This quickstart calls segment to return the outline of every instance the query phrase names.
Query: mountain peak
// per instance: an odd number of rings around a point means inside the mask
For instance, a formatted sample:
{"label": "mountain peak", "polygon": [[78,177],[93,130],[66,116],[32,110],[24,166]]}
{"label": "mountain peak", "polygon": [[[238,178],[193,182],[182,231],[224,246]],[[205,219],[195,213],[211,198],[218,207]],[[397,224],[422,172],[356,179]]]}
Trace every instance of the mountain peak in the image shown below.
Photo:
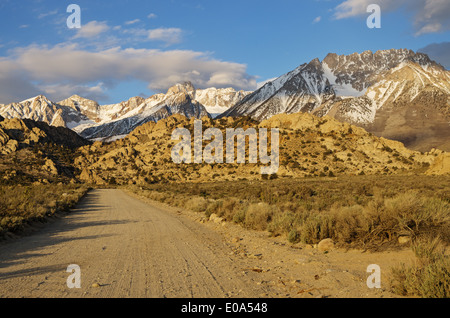
{"label": "mountain peak", "polygon": [[38,101],[46,101],[46,102],[50,103],[50,100],[45,96],[41,94],[36,96],[20,102],[20,104],[29,102]]}
{"label": "mountain peak", "polygon": [[75,94],[68,98],[57,103],[58,105],[70,107],[74,109],[78,109],[79,107],[87,109],[89,109],[94,112],[98,110],[99,106],[99,105],[96,101],[85,98]]}
{"label": "mountain peak", "polygon": [[317,58],[316,58],[311,61],[310,62],[308,65],[316,67],[320,66],[321,64],[320,60]]}
{"label": "mountain peak", "polygon": [[185,93],[187,94],[194,93],[196,89],[190,81],[185,81],[187,82],[179,83],[178,83],[169,88],[167,94],[172,94]]}
{"label": "mountain peak", "polygon": [[73,95],[69,97],[69,99],[84,100],[91,100],[89,99],[88,99],[76,94]]}
{"label": "mountain peak", "polygon": [[76,94],[74,94],[68,98],[57,103],[59,104],[68,106],[67,103],[70,103],[70,101],[83,102],[94,103],[98,105],[98,104],[96,101],[80,96]]}

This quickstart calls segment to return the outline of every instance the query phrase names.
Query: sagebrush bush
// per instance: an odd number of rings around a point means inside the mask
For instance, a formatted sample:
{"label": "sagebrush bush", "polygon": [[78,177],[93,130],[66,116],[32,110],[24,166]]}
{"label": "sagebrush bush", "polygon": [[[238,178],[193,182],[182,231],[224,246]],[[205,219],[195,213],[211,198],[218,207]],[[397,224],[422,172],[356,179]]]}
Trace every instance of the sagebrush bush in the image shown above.
{"label": "sagebrush bush", "polygon": [[371,231],[374,221],[370,219],[363,206],[358,205],[354,205],[349,207],[342,207],[332,211],[331,215],[332,223],[332,236],[337,242],[350,243],[358,241],[364,241],[365,235]]}
{"label": "sagebrush bush", "polygon": [[254,203],[249,205],[245,212],[245,216],[243,224],[248,228],[259,230],[266,230],[275,209],[267,203]]}
{"label": "sagebrush bush", "polygon": [[184,207],[193,211],[198,212],[204,212],[207,210],[208,204],[208,200],[202,197],[194,197],[190,199],[184,204]]}
{"label": "sagebrush bush", "polygon": [[279,213],[275,213],[272,217],[271,221],[268,225],[267,230],[274,236],[282,235],[286,233],[290,233],[294,229],[296,225],[299,221],[298,218],[299,214],[292,211],[287,211],[285,210]]}
{"label": "sagebrush bush", "polygon": [[299,233],[295,230],[291,230],[288,234],[288,236],[287,238],[289,242],[294,244],[299,242],[300,238],[300,237]]}
{"label": "sagebrush bush", "polygon": [[330,214],[326,213],[311,213],[300,225],[297,229],[299,233],[301,242],[311,244],[315,244],[319,242],[323,239],[330,238],[332,237],[333,229],[333,220]]}
{"label": "sagebrush bush", "polygon": [[429,237],[417,239],[413,244],[412,248],[417,258],[415,263],[409,267],[403,264],[392,269],[393,278],[392,283],[392,289],[394,292],[404,296],[418,296],[424,298],[450,298],[450,257],[445,254],[445,249],[439,237],[435,238]]}
{"label": "sagebrush bush", "polygon": [[205,210],[205,213],[207,217],[209,217],[213,214],[217,214],[221,207],[223,203],[223,201],[221,200],[214,200],[210,201]]}

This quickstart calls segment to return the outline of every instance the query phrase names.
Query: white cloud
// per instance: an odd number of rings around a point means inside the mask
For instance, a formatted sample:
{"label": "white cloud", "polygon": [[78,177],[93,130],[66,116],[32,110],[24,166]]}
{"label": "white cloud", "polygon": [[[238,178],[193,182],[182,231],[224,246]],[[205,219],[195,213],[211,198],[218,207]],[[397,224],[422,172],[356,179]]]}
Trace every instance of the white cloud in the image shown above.
{"label": "white cloud", "polygon": [[[145,82],[151,90],[164,92],[171,86],[179,82],[190,81],[198,88],[217,87],[233,87],[237,89],[254,90],[256,86],[256,77],[247,74],[247,65],[237,63],[222,61],[215,59],[208,53],[185,50],[173,50],[165,51],[154,49],[123,49],[119,47],[95,52],[84,50],[75,44],[50,47],[36,45],[13,50],[11,56],[7,58],[0,58],[0,65],[2,72],[0,78],[0,103],[21,100],[33,95],[39,90],[47,92],[52,99],[56,95],[60,98],[83,90],[92,95],[107,95],[107,90],[122,82],[133,80]],[[1,85],[7,84],[9,78],[14,79],[14,84],[9,84],[10,91]]]}
{"label": "white cloud", "polygon": [[321,16],[316,17],[313,21],[313,23],[317,23],[321,21]]}
{"label": "white cloud", "polygon": [[90,21],[92,22],[86,23],[88,24],[83,24],[74,37],[74,39],[81,38],[91,38],[96,37],[100,34],[105,32],[109,30],[109,27],[106,22]]}
{"label": "white cloud", "polygon": [[148,39],[152,40],[153,41],[160,41],[164,42],[168,45],[175,44],[181,42],[181,40],[183,32],[181,29],[177,28],[159,28],[157,29],[152,29],[148,31]]}
{"label": "white cloud", "polygon": [[426,24],[419,29],[416,33],[417,36],[424,34],[431,33],[433,33],[441,31],[443,27],[442,26],[440,23],[433,23],[429,24]]}
{"label": "white cloud", "polygon": [[58,12],[58,10],[54,10],[46,13],[42,13],[38,15],[38,19],[42,19],[47,17],[49,16],[56,15]]}
{"label": "white cloud", "polygon": [[157,18],[157,15],[153,13],[150,13],[147,17],[147,18],[152,19]]}
{"label": "white cloud", "polygon": [[125,25],[131,25],[137,23],[141,21],[140,19],[133,19],[135,20],[127,21],[126,20]]}
{"label": "white cloud", "polygon": [[407,12],[411,13],[413,18],[412,22],[415,29],[415,35],[420,35],[424,34],[450,30],[450,19],[448,18],[450,15],[450,1],[446,0],[347,0],[340,3],[334,10],[334,17],[337,19],[344,19],[358,16],[369,15],[366,11],[368,6],[371,4],[376,4],[380,5],[382,13],[391,12],[403,8],[407,10]]}
{"label": "white cloud", "polygon": [[[450,1],[446,0],[422,0],[420,5],[423,5],[418,13],[415,18],[415,23],[417,31],[416,35],[419,35],[427,33],[431,33],[450,30]],[[419,2],[418,0],[415,1]]]}

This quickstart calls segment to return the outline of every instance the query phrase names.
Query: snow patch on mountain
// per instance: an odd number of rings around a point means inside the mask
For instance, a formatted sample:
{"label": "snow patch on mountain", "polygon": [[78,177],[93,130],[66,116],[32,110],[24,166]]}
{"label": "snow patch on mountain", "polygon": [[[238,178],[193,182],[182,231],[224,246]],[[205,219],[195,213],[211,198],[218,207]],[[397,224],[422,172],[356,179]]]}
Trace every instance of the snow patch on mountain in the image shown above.
{"label": "snow patch on mountain", "polygon": [[357,97],[363,96],[365,94],[366,90],[361,90],[361,91],[354,88],[351,84],[345,83],[338,84],[337,82],[337,78],[333,73],[333,72],[326,62],[325,61],[322,65],[324,73],[324,75],[329,81],[333,88],[333,89],[337,96],[344,98],[348,98]]}

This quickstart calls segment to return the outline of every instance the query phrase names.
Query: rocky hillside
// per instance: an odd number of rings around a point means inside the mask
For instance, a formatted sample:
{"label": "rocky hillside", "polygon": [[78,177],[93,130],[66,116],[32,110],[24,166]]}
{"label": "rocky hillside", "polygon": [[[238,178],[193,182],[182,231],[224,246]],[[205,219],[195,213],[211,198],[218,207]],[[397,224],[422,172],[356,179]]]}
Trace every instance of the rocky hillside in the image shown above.
{"label": "rocky hillside", "polygon": [[450,72],[431,60],[427,55],[407,50],[385,50],[374,53],[367,51],[360,54],[344,55],[329,54],[322,62],[316,59],[307,64],[303,64],[296,69],[263,86],[220,116],[250,116],[255,119],[262,120],[284,113],[308,112],[321,117],[327,115],[360,126],[377,135],[397,140],[416,150],[427,151],[434,147],[450,150],[450,125]]}
{"label": "rocky hillside", "polygon": [[[289,115],[282,114],[260,123],[246,117],[217,119],[203,118],[203,129],[214,127],[221,129],[225,137],[225,129],[231,127],[241,127],[245,129],[249,127],[277,127],[281,129],[280,138],[280,166],[276,177],[332,177],[342,175],[375,174],[424,173],[442,152],[435,150],[425,154],[407,149],[399,142],[377,137],[361,128],[346,123],[342,123],[330,117],[320,118],[306,113],[298,113]],[[171,150],[176,143],[171,140],[172,131],[178,127],[184,127],[193,132],[194,119],[188,119],[183,116],[175,115],[157,122],[149,122],[137,128],[125,138],[108,144],[96,142],[92,145],[80,148],[81,155],[75,159],[75,165],[81,173],[79,178],[85,182],[99,184],[141,184],[185,181],[199,182],[215,180],[237,180],[241,179],[258,180],[262,178],[259,164],[174,164],[171,157]]]}
{"label": "rocky hillside", "polygon": [[[400,142],[377,137],[361,128],[326,116],[321,118],[307,113],[281,114],[259,123],[248,117],[213,119],[206,116],[202,118],[203,130],[214,127],[220,129],[225,137],[227,128],[280,128],[280,166],[276,175],[269,176],[261,175],[261,164],[250,164],[247,157],[247,164],[174,164],[171,155],[172,149],[177,142],[170,140],[174,128],[186,128],[193,133],[195,119],[176,114],[155,122],[148,122],[138,127],[124,138],[108,143],[99,142],[92,143],[67,128],[50,126],[42,122],[17,119],[0,119],[0,184],[19,184],[58,182],[83,182],[101,185],[114,184],[136,184],[141,185],[164,182],[191,182],[247,180],[259,180],[263,178],[330,177],[361,174],[372,175],[414,174],[418,173],[437,174],[448,173],[448,153],[437,150],[425,153],[409,150]],[[204,141],[202,146],[206,147],[209,142]]]}
{"label": "rocky hillside", "polygon": [[96,101],[90,100],[77,95],[74,95],[64,100],[57,103],[58,105],[70,107],[77,112],[82,114],[91,119],[95,119],[99,116],[100,106]]}
{"label": "rocky hillside", "polygon": [[55,181],[68,182],[71,180],[75,181],[76,172],[73,165],[73,161],[78,147],[92,144],[69,129],[61,127],[52,127],[45,123],[24,119],[13,118],[9,119],[0,120],[0,184],[16,184],[36,182],[46,182]]}

